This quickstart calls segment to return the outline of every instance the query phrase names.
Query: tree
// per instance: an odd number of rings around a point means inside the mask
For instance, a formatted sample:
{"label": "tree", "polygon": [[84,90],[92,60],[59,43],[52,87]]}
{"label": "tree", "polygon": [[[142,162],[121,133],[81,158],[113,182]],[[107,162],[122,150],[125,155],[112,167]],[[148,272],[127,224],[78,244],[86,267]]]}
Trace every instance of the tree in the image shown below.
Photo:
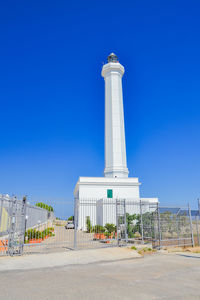
{"label": "tree", "polygon": [[142,234],[141,229],[141,220],[143,224],[143,235],[146,237],[155,237],[155,225],[157,226],[156,224],[154,212],[147,212],[142,214],[142,221],[141,218],[141,214],[137,215],[137,221],[135,225],[135,232],[140,232],[138,233]]}
{"label": "tree", "polygon": [[138,231],[137,230],[136,226],[134,226],[134,221],[138,219],[137,215],[136,214],[130,215],[127,212],[126,216],[127,232],[129,238],[133,238],[134,232]]}
{"label": "tree", "polygon": [[74,216],[70,216],[68,219],[68,221],[74,221]]}

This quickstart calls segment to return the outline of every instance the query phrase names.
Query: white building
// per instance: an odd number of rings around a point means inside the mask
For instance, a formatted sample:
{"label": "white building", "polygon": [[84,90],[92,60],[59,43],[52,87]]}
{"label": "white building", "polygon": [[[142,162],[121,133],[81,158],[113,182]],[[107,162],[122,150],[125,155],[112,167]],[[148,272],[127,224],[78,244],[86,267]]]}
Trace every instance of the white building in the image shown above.
{"label": "white building", "polygon": [[[113,53],[108,56],[108,63],[103,66],[101,74],[104,78],[105,82],[105,162],[104,177],[80,177],[75,187],[74,194],[76,200],[83,205],[78,205],[78,229],[85,228],[86,217],[89,216],[93,225],[105,225],[105,223],[115,223],[116,217],[115,205],[110,204],[117,199],[126,199],[127,202],[140,202],[140,197],[139,188],[140,184],[137,178],[129,178],[128,176],[129,172],[127,166],[125,137],[123,104],[122,83],[122,79],[124,72],[124,67],[119,63],[116,55]],[[127,205],[127,212],[132,213],[139,213],[135,211],[133,205]],[[143,198],[142,200],[147,202],[155,202],[159,200],[156,198]],[[94,201],[94,203],[90,205],[89,201]],[[106,206],[101,204],[106,201]],[[104,211],[104,207],[106,207],[106,212]],[[94,209],[91,208],[93,204]],[[109,202],[111,207],[109,208]]]}

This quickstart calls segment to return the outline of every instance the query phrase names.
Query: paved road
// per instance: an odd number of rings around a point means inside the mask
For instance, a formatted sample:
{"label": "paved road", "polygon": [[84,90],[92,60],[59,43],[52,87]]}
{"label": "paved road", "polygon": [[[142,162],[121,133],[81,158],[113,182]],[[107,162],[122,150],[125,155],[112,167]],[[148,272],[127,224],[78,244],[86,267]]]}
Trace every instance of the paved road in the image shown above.
{"label": "paved road", "polygon": [[43,268],[31,270],[16,270],[0,272],[0,299],[21,299],[37,299],[44,300],[54,299],[58,300],[69,299],[102,299],[124,299],[151,300],[164,299],[177,300],[182,299],[187,300],[200,299],[200,255],[195,255],[183,253],[173,254],[157,254],[140,258],[111,262],[105,262],[81,265],[70,265],[61,267]]}

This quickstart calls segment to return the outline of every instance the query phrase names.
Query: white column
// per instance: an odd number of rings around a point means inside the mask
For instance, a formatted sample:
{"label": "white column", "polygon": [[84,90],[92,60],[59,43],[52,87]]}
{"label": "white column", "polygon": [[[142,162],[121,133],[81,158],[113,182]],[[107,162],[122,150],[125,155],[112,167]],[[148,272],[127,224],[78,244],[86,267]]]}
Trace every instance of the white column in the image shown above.
{"label": "white column", "polygon": [[128,177],[128,173],[126,158],[125,132],[124,125],[123,97],[122,92],[122,77],[124,73],[124,67],[115,59],[117,58],[114,54],[110,54],[109,58],[113,56],[115,60],[109,60],[109,62],[103,66],[102,72],[105,82],[105,166],[104,173],[105,177]]}

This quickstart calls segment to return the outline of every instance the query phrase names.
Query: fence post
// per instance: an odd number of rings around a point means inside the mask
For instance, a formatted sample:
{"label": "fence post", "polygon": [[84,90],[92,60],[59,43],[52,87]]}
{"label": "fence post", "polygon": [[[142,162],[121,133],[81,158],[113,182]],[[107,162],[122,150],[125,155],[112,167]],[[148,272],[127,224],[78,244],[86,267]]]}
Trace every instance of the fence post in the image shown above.
{"label": "fence post", "polygon": [[154,246],[156,247],[156,243],[158,239],[158,232],[159,234],[158,230],[158,226],[156,226],[157,222],[156,224],[156,219],[158,222],[157,218],[158,220],[158,208],[157,211],[157,216],[154,211],[153,222],[154,237],[154,242],[155,242]]}
{"label": "fence post", "polygon": [[150,224],[151,232],[151,237],[152,249],[153,247],[153,234],[154,236],[153,232],[154,233],[152,220],[153,216],[152,214],[150,218],[150,222],[151,226]]}
{"label": "fence post", "polygon": [[188,210],[189,214],[190,226],[191,233],[192,247],[194,247],[194,241],[193,230],[192,221],[191,212],[190,205],[188,202]]}
{"label": "fence post", "polygon": [[125,220],[124,218],[125,232],[125,236],[126,246],[128,242],[127,227],[126,212],[126,199],[124,199],[124,216]]}
{"label": "fence post", "polygon": [[180,240],[179,227],[179,213],[181,209],[179,209],[176,215],[176,222],[177,232],[178,242],[178,246],[180,246]]}
{"label": "fence post", "polygon": [[17,199],[18,198],[14,197],[12,198],[11,199],[11,208],[9,208],[10,216],[11,220],[10,221],[9,235],[8,242],[8,252],[10,256],[13,256],[14,254],[14,237],[15,233],[16,219],[17,200]]}
{"label": "fence post", "polygon": [[116,197],[116,221],[117,235],[117,246],[119,246],[119,233],[118,230],[119,232],[118,227],[119,227],[118,222],[118,206],[117,208],[118,203],[118,199]]}
{"label": "fence post", "polygon": [[198,246],[200,245],[199,234],[199,230],[198,225],[199,221],[198,223],[199,216],[197,214],[196,219],[196,224],[197,238]]}
{"label": "fence post", "polygon": [[142,202],[140,199],[140,222],[141,230],[142,240],[142,244],[144,244],[144,238],[143,227],[143,223],[142,208]]}
{"label": "fence post", "polygon": [[158,218],[158,226],[159,240],[159,249],[161,249],[161,237],[162,239],[161,232],[161,227],[160,218],[160,214],[159,203],[157,204]]}
{"label": "fence post", "polygon": [[78,222],[77,218],[78,220],[77,215],[77,204],[78,206],[77,201],[77,200],[75,197],[74,202],[74,250],[78,249],[77,248],[77,228]]}
{"label": "fence post", "polygon": [[196,218],[196,224],[197,238],[198,246],[200,246],[200,240],[199,225],[199,221],[200,217],[199,219],[200,215],[200,200],[198,197],[197,202],[198,200],[198,208]]}
{"label": "fence post", "polygon": [[21,218],[22,223],[21,232],[21,238],[19,248],[19,254],[23,255],[24,245],[25,239],[26,223],[26,206],[27,200],[26,196],[24,196],[22,201]]}

